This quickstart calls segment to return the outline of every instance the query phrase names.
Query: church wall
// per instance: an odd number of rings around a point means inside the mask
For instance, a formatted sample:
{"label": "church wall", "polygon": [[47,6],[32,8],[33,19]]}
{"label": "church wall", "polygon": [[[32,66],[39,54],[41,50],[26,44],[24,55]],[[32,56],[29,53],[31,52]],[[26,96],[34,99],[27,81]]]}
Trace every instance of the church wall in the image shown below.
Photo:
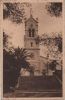
{"label": "church wall", "polygon": [[[33,37],[29,38],[25,36],[24,41],[25,39],[24,46],[24,47],[29,48],[39,48],[39,44],[36,44],[36,43],[35,39],[31,38]],[[32,42],[32,47],[31,45]]]}

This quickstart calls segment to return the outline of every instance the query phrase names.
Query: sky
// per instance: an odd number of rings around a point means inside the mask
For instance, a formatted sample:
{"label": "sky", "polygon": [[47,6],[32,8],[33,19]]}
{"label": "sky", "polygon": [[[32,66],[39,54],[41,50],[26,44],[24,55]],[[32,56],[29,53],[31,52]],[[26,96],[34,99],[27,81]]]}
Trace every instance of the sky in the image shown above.
{"label": "sky", "polygon": [[[45,8],[46,3],[32,3],[32,12],[33,18],[36,18],[34,19],[38,18],[38,35],[41,35],[45,33],[51,34],[52,32],[54,34],[56,32],[62,32],[63,27],[62,29],[63,25],[62,17],[57,17],[57,18],[53,16],[53,17],[50,16]],[[16,47],[20,46],[18,47],[24,47],[24,41],[25,27],[25,23],[17,24],[8,19],[4,19],[6,20],[3,20],[3,29],[5,32],[6,33],[11,37],[10,41],[12,42],[12,46]],[[25,10],[27,18],[31,17],[30,16],[30,8],[26,8]]]}

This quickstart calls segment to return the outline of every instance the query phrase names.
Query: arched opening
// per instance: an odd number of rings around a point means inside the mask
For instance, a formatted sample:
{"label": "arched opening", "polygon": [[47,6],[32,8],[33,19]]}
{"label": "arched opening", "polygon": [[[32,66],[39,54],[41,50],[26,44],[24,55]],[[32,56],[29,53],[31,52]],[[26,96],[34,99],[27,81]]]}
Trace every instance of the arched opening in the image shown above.
{"label": "arched opening", "polygon": [[29,29],[29,37],[31,37],[31,29]]}
{"label": "arched opening", "polygon": [[35,29],[29,29],[29,37],[34,37],[35,31]]}
{"label": "arched opening", "polygon": [[35,29],[32,29],[32,37],[34,37]]}
{"label": "arched opening", "polygon": [[33,47],[33,42],[31,42],[31,47]]}

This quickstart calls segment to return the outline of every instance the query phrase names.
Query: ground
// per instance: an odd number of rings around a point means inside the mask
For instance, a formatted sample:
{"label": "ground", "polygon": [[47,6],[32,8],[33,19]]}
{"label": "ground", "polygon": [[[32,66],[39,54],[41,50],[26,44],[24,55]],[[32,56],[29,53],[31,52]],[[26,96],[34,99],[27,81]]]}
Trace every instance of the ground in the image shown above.
{"label": "ground", "polygon": [[56,76],[38,76],[40,77],[36,76],[38,77],[21,77],[20,80],[20,84],[18,89],[15,89],[15,91],[11,93],[9,93],[7,94],[8,93],[4,94],[4,97],[62,97],[62,82],[60,81],[59,80]]}

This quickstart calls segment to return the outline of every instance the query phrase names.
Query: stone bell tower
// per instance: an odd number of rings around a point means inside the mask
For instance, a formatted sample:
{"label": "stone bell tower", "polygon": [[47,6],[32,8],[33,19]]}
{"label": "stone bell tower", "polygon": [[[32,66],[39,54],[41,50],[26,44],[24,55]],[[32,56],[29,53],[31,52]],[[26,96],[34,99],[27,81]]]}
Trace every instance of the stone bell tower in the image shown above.
{"label": "stone bell tower", "polygon": [[31,13],[29,20],[28,18],[25,22],[25,31],[24,42],[24,46],[26,50],[30,53],[30,56],[28,60],[30,64],[30,65],[33,69],[34,71],[34,75],[39,75],[40,71],[40,54],[39,43],[36,42],[36,38],[38,37],[38,21],[33,18],[32,14]]}

